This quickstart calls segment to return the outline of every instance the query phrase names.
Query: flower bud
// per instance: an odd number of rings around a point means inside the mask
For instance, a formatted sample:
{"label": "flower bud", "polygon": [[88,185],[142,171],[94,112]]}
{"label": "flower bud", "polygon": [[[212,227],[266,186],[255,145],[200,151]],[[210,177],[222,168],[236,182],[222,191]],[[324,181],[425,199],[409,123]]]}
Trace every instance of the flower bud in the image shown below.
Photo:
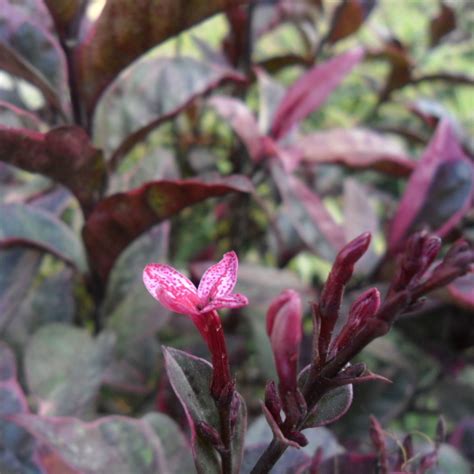
{"label": "flower bud", "polygon": [[200,420],[195,425],[198,435],[210,443],[214,447],[218,450],[222,450],[224,447],[219,432],[207,422]]}
{"label": "flower bud", "polygon": [[302,337],[302,331],[301,322],[302,318],[301,303],[299,295],[294,290],[285,290],[272,302],[268,310],[266,319],[267,325],[267,333],[270,339],[280,384],[280,392],[295,391],[297,386],[297,368],[300,344]]}
{"label": "flower bud", "polygon": [[265,391],[265,405],[268,410],[278,425],[282,423],[281,417],[282,403],[277,389],[274,380],[267,383]]}

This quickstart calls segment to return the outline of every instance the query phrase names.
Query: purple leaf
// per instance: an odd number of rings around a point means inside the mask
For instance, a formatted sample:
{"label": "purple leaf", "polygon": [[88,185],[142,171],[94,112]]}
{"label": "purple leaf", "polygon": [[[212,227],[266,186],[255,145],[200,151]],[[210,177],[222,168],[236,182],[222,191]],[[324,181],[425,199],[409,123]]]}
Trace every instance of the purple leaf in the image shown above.
{"label": "purple leaf", "polygon": [[391,252],[396,252],[409,234],[422,227],[429,227],[431,231],[442,237],[448,233],[463,217],[470,207],[473,194],[473,179],[474,169],[472,163],[462,149],[454,132],[448,121],[442,121],[438,126],[434,135],[418,163],[408,183],[392,223],[389,238],[389,248]]}
{"label": "purple leaf", "polygon": [[140,419],[117,416],[104,417],[89,423],[70,417],[44,417],[26,414],[18,414],[10,417],[10,419],[27,430],[38,440],[46,444],[71,467],[84,474],[106,474],[124,472],[139,472],[145,474],[154,474],[158,472],[166,472],[177,474],[190,471],[192,464],[185,439],[176,424],[164,415],[150,414]]}
{"label": "purple leaf", "polygon": [[343,246],[345,242],[345,237],[343,228],[335,222],[318,196],[296,177],[285,173],[280,166],[274,165],[272,168],[272,174],[283,200],[283,202],[290,220],[301,238],[311,250],[317,254],[330,259],[334,257],[336,250]]}
{"label": "purple leaf", "polygon": [[[171,348],[165,348],[164,352],[167,374],[175,393],[179,399],[185,411],[191,431],[192,437],[193,452],[198,473],[221,473],[219,458],[217,453],[208,440],[198,434],[196,426],[199,422],[204,422],[219,431],[219,416],[214,399],[212,398],[210,389],[212,373],[211,365],[206,361],[181,351]],[[246,404],[239,394],[235,394],[239,399],[239,406],[233,439],[231,444],[233,465],[232,473],[238,474],[243,450],[243,437],[246,427]]]}
{"label": "purple leaf", "polygon": [[232,69],[208,64],[189,57],[166,58],[154,57],[144,59],[133,65],[127,73],[119,78],[106,92],[98,105],[94,119],[95,136],[104,149],[106,156],[113,154],[110,160],[115,168],[120,160],[139,142],[145,139],[151,131],[166,121],[171,119],[191,104],[196,98],[205,94],[219,86],[224,81],[242,82],[246,78]]}
{"label": "purple leaf", "polygon": [[357,64],[362,60],[365,52],[361,49],[356,49],[340,55],[322,64],[316,66],[297,80],[290,88],[277,109],[271,130],[271,134],[275,139],[279,139],[286,135],[295,125],[321,106],[331,93],[344,79],[353,68]]}
{"label": "purple leaf", "polygon": [[149,49],[214,14],[236,5],[246,3],[246,0],[211,0],[204,2],[197,0],[145,0],[138,9],[134,0],[109,0],[102,11],[100,16],[91,28],[77,50],[76,63],[83,96],[90,115],[99,96],[121,71]]}
{"label": "purple leaf", "polygon": [[408,176],[412,172],[416,165],[405,153],[399,143],[370,130],[361,128],[351,129],[332,129],[313,133],[301,137],[295,146],[302,156],[301,158],[304,162],[317,164],[322,163],[330,163],[341,164],[350,168],[361,169],[373,169],[396,176]]}
{"label": "purple leaf", "polygon": [[222,196],[230,192],[252,192],[252,186],[249,180],[242,176],[235,175],[213,181],[208,183],[197,180],[170,181],[166,180],[151,182],[127,193],[119,193],[102,200],[93,211],[86,223],[83,232],[84,238],[89,254],[91,264],[103,279],[105,280],[115,260],[130,242],[154,225],[170,217],[186,207],[211,197]]}
{"label": "purple leaf", "polygon": [[237,99],[224,96],[216,96],[209,99],[209,104],[216,110],[218,114],[230,124],[247,149],[250,156],[253,160],[258,161],[262,156],[263,149],[262,136],[259,131],[259,127],[254,116],[244,103]]}
{"label": "purple leaf", "polygon": [[85,256],[82,244],[72,230],[52,214],[32,206],[17,204],[5,204],[0,206],[1,225],[0,230],[0,248],[18,245],[25,245],[39,248],[54,255],[85,273],[86,268]]}
{"label": "purple leaf", "polygon": [[86,133],[82,128],[74,126],[64,126],[52,130],[44,134],[24,129],[11,129],[0,126],[0,160],[31,172],[41,173],[59,182],[69,188],[76,196],[83,207],[86,211],[90,210],[100,195],[104,186],[106,178],[105,162],[100,151],[92,146]]}

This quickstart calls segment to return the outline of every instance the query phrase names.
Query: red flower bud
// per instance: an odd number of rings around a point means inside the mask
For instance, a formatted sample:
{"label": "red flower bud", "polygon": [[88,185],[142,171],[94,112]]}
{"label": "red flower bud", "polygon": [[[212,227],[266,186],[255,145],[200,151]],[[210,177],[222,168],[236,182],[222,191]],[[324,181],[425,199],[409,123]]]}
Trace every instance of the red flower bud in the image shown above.
{"label": "red flower bud", "polygon": [[334,264],[322,291],[319,303],[319,315],[321,319],[321,326],[319,342],[319,353],[323,363],[326,358],[334,327],[338,318],[344,290],[345,286],[353,274],[355,264],[364,254],[367,250],[371,240],[371,233],[364,233],[344,246],[337,256]]}
{"label": "red flower bud", "polygon": [[350,339],[360,330],[368,320],[374,317],[380,307],[381,300],[379,291],[375,288],[371,288],[362,294],[355,300],[350,309],[348,319],[345,325],[334,342],[331,353],[334,353],[349,343]]}
{"label": "red flower bud", "polygon": [[302,331],[301,322],[302,318],[301,303],[299,295],[294,290],[285,290],[273,301],[268,310],[267,315],[267,332],[270,339],[280,383],[280,391],[295,391],[297,387],[297,368],[299,353],[299,348],[302,337]]}

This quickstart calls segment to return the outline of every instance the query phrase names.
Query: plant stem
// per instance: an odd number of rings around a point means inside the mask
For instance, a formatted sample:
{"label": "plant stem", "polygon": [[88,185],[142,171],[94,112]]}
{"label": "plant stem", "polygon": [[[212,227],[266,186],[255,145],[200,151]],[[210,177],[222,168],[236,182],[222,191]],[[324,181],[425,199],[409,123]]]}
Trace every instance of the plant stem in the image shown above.
{"label": "plant stem", "polygon": [[232,461],[231,438],[230,411],[230,404],[226,404],[226,406],[219,407],[220,422],[221,428],[221,438],[225,449],[221,453],[222,466],[222,470],[223,474],[232,474]]}
{"label": "plant stem", "polygon": [[251,474],[261,474],[268,473],[278,460],[287,448],[285,444],[275,438],[274,438],[263,453],[254,467],[251,472]]}

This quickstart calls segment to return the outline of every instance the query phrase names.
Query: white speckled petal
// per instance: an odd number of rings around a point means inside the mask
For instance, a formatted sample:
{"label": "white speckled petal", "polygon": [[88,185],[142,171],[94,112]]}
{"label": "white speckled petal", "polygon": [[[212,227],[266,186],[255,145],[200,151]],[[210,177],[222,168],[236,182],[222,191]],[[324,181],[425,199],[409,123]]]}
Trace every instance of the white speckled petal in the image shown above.
{"label": "white speckled petal", "polygon": [[229,295],[230,295],[237,281],[238,261],[237,255],[232,251],[225,254],[221,260],[216,264],[209,267],[202,277],[197,292],[202,305],[206,305],[213,300]]}
{"label": "white speckled petal", "polygon": [[145,267],[143,274],[143,281],[149,293],[164,306],[171,311],[187,315],[198,314],[199,312],[197,307],[199,303],[199,298],[194,284],[185,276],[170,266],[162,264],[150,264]]}

